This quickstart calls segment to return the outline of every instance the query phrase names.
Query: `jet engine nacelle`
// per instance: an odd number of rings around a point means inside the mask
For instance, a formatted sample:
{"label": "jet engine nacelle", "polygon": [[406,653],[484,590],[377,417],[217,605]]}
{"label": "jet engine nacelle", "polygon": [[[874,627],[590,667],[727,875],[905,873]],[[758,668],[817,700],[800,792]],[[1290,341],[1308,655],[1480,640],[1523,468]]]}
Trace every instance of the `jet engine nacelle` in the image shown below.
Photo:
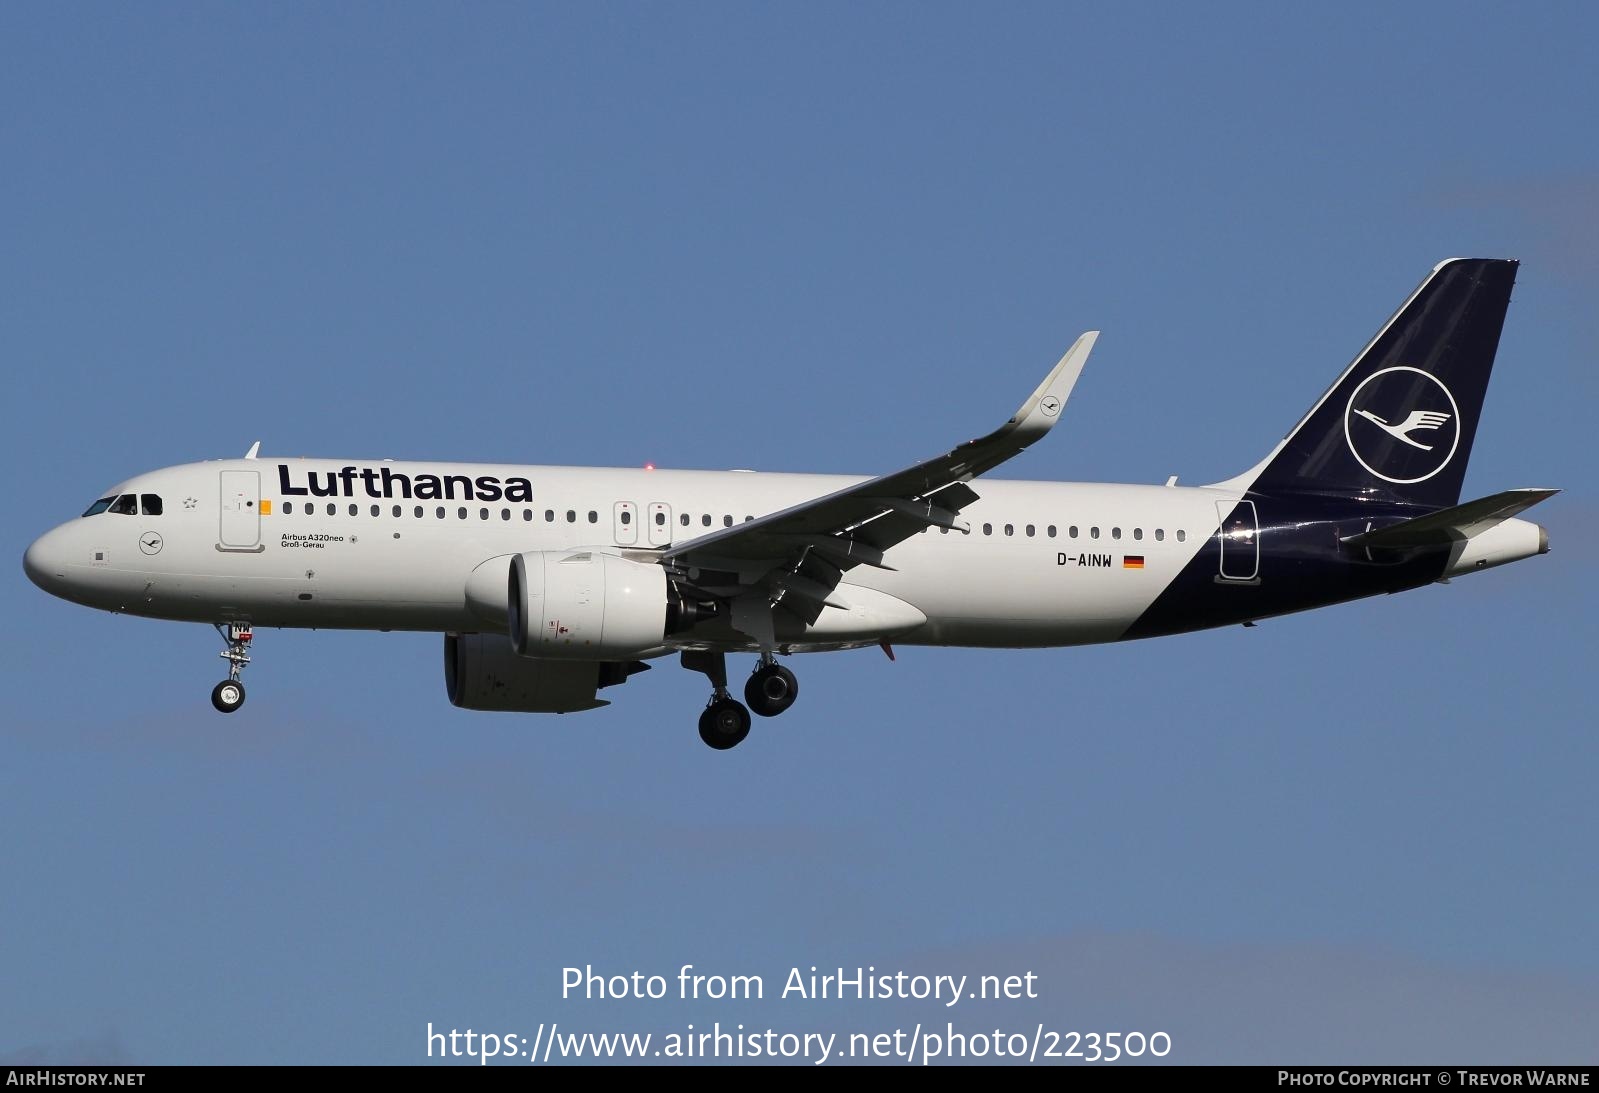
{"label": "jet engine nacelle", "polygon": [[599,551],[529,552],[512,556],[508,584],[508,630],[515,653],[525,657],[568,660],[625,660],[660,652],[666,636],[684,629],[714,610],[714,606],[683,601],[658,564],[633,562]]}
{"label": "jet engine nacelle", "polygon": [[624,682],[627,677],[649,667],[641,662],[564,661],[538,660],[517,656],[504,634],[446,634],[444,644],[446,690],[453,706],[469,710],[563,713],[594,709],[610,704],[596,697],[597,690]]}

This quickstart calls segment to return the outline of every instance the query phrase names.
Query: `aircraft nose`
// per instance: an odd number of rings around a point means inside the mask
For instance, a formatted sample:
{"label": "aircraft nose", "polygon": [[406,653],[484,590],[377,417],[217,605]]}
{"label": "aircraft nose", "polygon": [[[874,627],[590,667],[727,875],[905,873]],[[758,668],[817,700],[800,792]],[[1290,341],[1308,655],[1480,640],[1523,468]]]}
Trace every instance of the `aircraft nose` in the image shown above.
{"label": "aircraft nose", "polygon": [[41,536],[28,547],[24,554],[23,565],[26,574],[35,585],[48,592],[56,593],[65,577],[65,565],[66,553],[63,548],[61,529],[57,528]]}

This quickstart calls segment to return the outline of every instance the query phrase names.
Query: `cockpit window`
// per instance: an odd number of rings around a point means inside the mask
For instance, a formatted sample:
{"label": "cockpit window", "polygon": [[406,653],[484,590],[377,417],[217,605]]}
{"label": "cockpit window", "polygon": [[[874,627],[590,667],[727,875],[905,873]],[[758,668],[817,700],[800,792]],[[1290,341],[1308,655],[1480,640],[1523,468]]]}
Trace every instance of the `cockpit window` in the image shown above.
{"label": "cockpit window", "polygon": [[152,494],[140,494],[142,513],[147,516],[159,516],[163,514],[163,504],[160,496]]}
{"label": "cockpit window", "polygon": [[136,515],[138,510],[137,501],[137,496],[133,494],[119,496],[110,506],[109,511],[115,514]]}
{"label": "cockpit window", "polygon": [[113,497],[106,497],[95,501],[82,515],[85,517],[95,515],[106,512],[117,498]]}

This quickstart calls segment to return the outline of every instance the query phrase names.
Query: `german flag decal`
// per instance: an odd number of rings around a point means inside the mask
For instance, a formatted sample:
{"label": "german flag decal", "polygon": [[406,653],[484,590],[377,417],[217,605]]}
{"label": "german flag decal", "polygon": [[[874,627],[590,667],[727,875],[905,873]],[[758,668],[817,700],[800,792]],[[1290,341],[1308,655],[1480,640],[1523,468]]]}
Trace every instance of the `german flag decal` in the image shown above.
{"label": "german flag decal", "polygon": [[1144,569],[1144,557],[1140,555],[1129,555],[1123,557],[1123,569]]}

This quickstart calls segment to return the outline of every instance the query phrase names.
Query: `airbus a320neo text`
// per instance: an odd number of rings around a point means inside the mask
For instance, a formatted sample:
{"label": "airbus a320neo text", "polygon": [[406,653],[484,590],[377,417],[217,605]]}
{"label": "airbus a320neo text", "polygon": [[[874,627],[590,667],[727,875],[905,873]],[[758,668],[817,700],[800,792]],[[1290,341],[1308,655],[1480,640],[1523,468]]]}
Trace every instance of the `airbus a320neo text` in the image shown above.
{"label": "airbus a320neo text", "polygon": [[[1520,488],[1461,503],[1461,489],[1518,267],[1514,260],[1452,259],[1436,266],[1292,430],[1257,465],[1229,480],[1199,487],[998,480],[987,475],[1045,435],[1059,419],[1098,334],[1084,333],[1001,428],[922,463],[874,478],[803,474],[258,458],[203,462],[143,473],[108,490],[82,515],[40,536],[25,553],[26,574],[47,593],[101,610],[216,625],[229,671],[211,694],[216,710],[234,712],[246,698],[241,679],[256,627],[440,631],[448,700],[461,709],[563,714],[597,708],[653,660],[671,655],[710,681],[698,732],[711,748],[728,749],[747,737],[753,713],[768,718],[788,710],[800,692],[788,655],[880,645],[1035,647],[1123,641],[1228,625],[1421,586],[1547,552],[1547,532],[1517,515],[1557,491]],[[749,654],[754,664],[739,701],[729,689],[727,655]]]}

